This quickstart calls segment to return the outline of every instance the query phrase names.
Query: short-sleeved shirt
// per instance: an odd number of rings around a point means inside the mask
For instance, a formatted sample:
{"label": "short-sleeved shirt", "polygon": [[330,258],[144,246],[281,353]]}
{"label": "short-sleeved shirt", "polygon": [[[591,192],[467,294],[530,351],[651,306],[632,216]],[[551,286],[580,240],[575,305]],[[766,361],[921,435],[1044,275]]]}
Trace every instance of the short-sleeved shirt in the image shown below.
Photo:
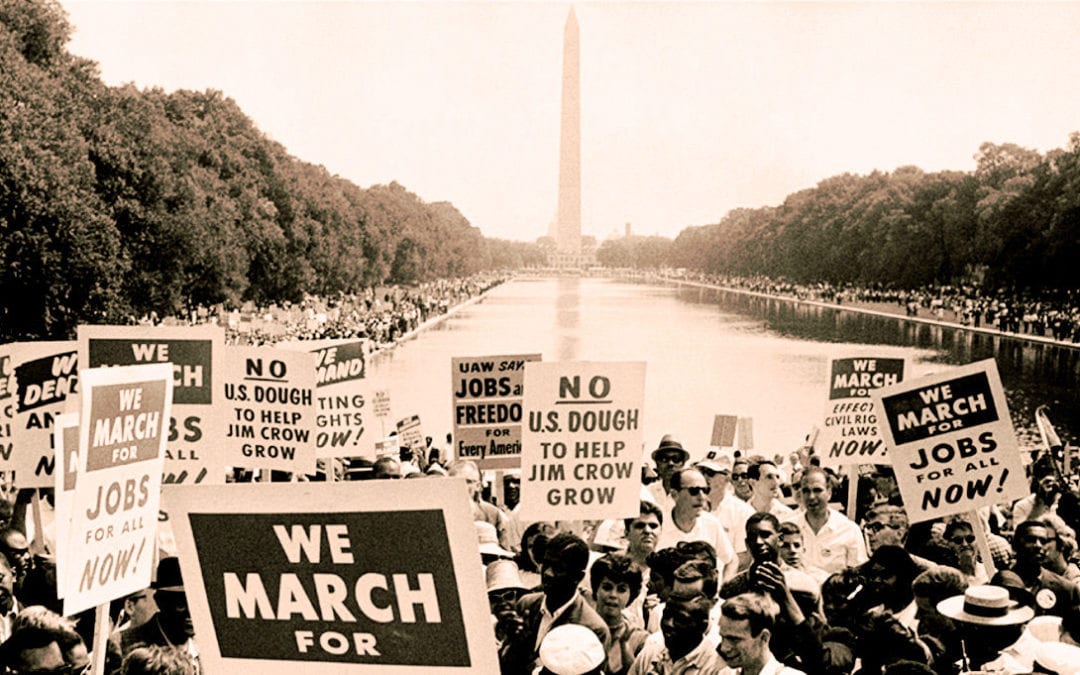
{"label": "short-sleeved shirt", "polygon": [[657,550],[674,546],[680,542],[704,541],[712,545],[716,550],[718,562],[718,567],[722,568],[735,559],[735,551],[719,520],[710,513],[704,512],[699,514],[692,529],[688,532],[684,532],[675,524],[673,514],[670,510],[665,516],[657,546]]}
{"label": "short-sleeved shirt", "polygon": [[802,533],[804,542],[803,563],[809,567],[816,567],[830,574],[839,572],[846,568],[863,564],[868,560],[864,538],[861,529],[844,515],[829,508],[829,518],[816,534],[808,522],[805,510],[801,509],[779,519],[783,521],[796,523]]}

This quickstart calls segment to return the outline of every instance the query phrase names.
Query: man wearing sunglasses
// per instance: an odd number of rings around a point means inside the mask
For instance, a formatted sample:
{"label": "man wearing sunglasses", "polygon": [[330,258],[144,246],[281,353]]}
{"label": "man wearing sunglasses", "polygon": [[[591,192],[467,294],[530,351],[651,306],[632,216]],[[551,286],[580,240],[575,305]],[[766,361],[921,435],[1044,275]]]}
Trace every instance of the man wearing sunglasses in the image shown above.
{"label": "man wearing sunglasses", "polygon": [[978,559],[975,543],[976,539],[971,524],[964,520],[953,520],[946,525],[943,538],[946,546],[955,554],[958,569],[965,575],[969,585],[989,584],[989,577],[983,565]]}
{"label": "man wearing sunglasses", "polygon": [[670,495],[672,477],[675,472],[683,469],[689,458],[689,454],[678,441],[674,440],[670,434],[663,436],[659,445],[653,452],[651,456],[656,466],[656,471],[660,480],[648,485],[647,488],[652,495],[656,504],[666,513],[670,512],[673,505]]}
{"label": "man wearing sunglasses", "polygon": [[[710,489],[709,497],[710,511],[720,522],[733,546],[739,561],[739,569],[744,569],[749,565],[750,557],[745,545],[745,524],[748,518],[756,512],[746,501],[739,498],[730,491],[732,463],[727,456],[711,451],[705,459],[695,464],[708,481]],[[744,463],[743,471],[747,470]]]}
{"label": "man wearing sunglasses", "polygon": [[738,560],[733,547],[718,519],[708,512],[710,488],[702,472],[694,467],[677,471],[672,474],[670,495],[674,502],[669,516],[665,516],[657,549],[673,546],[680,542],[701,541],[707,542],[716,550],[718,570],[722,570],[721,577],[724,581],[735,575],[738,570]]}

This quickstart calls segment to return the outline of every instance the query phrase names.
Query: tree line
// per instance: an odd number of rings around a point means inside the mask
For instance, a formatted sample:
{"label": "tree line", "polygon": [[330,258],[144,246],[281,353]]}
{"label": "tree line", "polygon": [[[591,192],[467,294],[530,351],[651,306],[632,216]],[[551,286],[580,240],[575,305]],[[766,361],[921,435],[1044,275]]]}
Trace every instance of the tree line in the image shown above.
{"label": "tree line", "polygon": [[779,206],[733,209],[717,223],[684,229],[674,240],[652,237],[635,237],[603,242],[596,256],[603,265],[686,268],[707,273],[783,277],[795,282],[914,288],[936,284],[981,283],[984,288],[1040,291],[1080,288],[1080,266],[1073,264],[1080,252],[1080,133],[1072,133],[1067,146],[1044,154],[1012,144],[983,143],[978,150],[974,172],[949,171],[929,173],[913,166],[865,175],[844,174],[827,178],[814,187],[791,194]]}
{"label": "tree line", "polygon": [[164,317],[201,305],[297,301],[306,293],[330,295],[387,283],[407,284],[543,263],[536,245],[486,238],[449,202],[427,203],[396,182],[362,188],[317,166],[295,158],[261,132],[233,101],[218,91],[175,91],[104,85],[96,63],[67,52],[71,29],[65,12],[55,0],[0,0],[0,340],[71,337],[78,322],[118,323],[153,311]]}

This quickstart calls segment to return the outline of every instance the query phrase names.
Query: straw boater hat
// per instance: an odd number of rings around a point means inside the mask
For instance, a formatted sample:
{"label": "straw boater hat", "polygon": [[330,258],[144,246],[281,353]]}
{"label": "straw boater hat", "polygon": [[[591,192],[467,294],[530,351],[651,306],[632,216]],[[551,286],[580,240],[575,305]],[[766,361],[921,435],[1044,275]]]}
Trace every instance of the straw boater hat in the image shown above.
{"label": "straw boater hat", "polygon": [[993,585],[976,585],[968,588],[963,595],[954,596],[938,602],[937,609],[943,615],[952,619],[974,624],[990,626],[1000,626],[1021,624],[1033,619],[1034,611],[1031,607],[1023,606],[1012,600],[1006,588]]}
{"label": "straw boater hat", "polygon": [[513,589],[524,591],[530,590],[521,582],[518,566],[514,561],[507,559],[499,559],[488,564],[485,571],[487,592],[492,592]]}
{"label": "straw boater hat", "polygon": [[670,434],[663,436],[659,445],[650,455],[655,462],[659,454],[666,452],[677,452],[682,454],[682,462],[686,462],[689,458],[689,452],[685,450],[679,442],[674,440]]}
{"label": "straw boater hat", "polygon": [[494,525],[484,521],[475,521],[474,525],[476,529],[480,553],[494,556],[502,558],[513,558],[513,554],[500,546],[499,544],[497,531]]}
{"label": "straw boater hat", "polygon": [[590,629],[578,624],[566,624],[552,629],[542,640],[539,650],[539,656],[542,667],[555,675],[583,675],[591,673],[605,661],[606,653],[603,645],[598,637]]}

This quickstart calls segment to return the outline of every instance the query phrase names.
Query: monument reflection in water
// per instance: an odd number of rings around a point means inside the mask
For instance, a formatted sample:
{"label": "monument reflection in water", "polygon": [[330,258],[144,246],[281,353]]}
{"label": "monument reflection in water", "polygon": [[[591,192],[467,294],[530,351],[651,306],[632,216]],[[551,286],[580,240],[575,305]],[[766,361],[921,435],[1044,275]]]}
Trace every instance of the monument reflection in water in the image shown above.
{"label": "monument reflection in water", "polygon": [[[646,361],[645,450],[650,450],[666,432],[681,440],[696,459],[706,451],[715,414],[734,414],[753,417],[754,452],[770,454],[795,450],[812,426],[822,424],[829,361],[833,358],[867,355],[909,359],[909,380],[945,366],[996,357],[1017,426],[1031,428],[1034,407],[1044,403],[1052,407],[1052,418],[1066,440],[1073,440],[1076,427],[1078,355],[1072,350],[865,315],[700,288],[638,284],[595,278],[516,279],[493,290],[483,301],[467,307],[435,327],[372,360],[368,376],[391,390],[393,419],[420,414],[424,432],[440,442],[451,428],[450,359],[456,356],[540,353],[546,361]],[[1035,447],[1037,440],[1021,429],[1021,446]]]}

